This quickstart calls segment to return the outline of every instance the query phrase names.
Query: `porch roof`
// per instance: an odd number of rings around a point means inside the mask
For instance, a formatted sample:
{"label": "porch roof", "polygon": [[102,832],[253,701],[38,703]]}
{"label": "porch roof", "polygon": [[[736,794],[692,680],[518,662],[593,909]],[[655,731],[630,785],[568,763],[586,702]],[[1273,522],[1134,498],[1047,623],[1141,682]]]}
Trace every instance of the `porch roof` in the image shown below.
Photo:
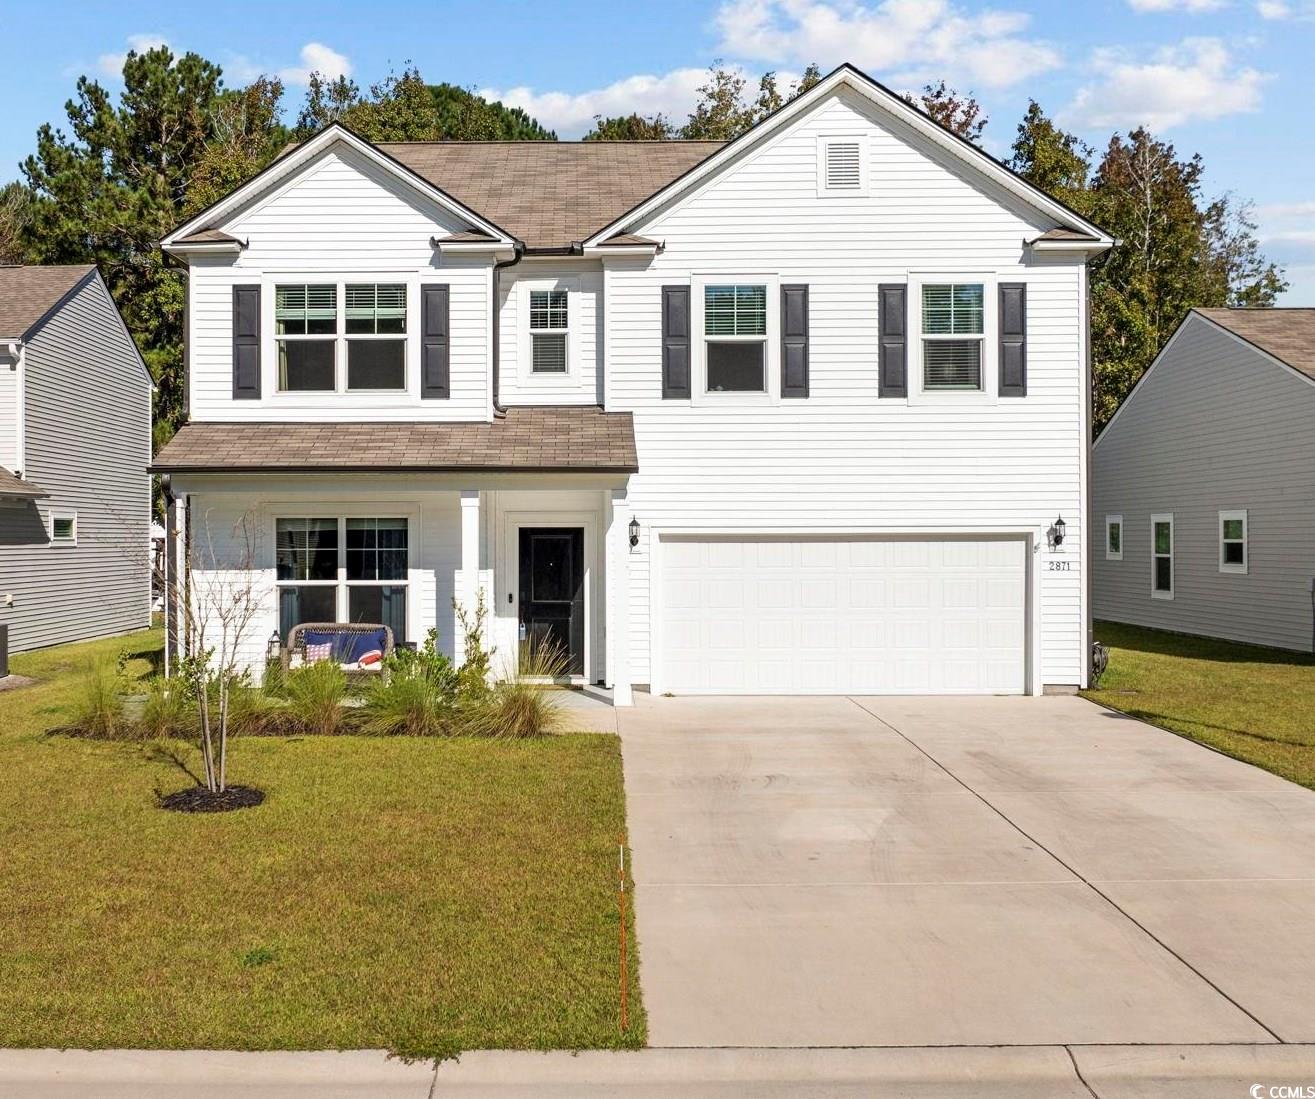
{"label": "porch roof", "polygon": [[196,422],[185,424],[156,456],[150,470],[155,473],[340,472],[449,472],[470,470],[504,472],[635,472],[638,468],[632,416],[627,412],[605,412],[597,406],[510,408],[505,417],[488,422],[410,422],[258,423]]}
{"label": "porch roof", "polygon": [[4,468],[0,466],[0,498],[31,499],[47,498],[49,494],[39,487],[18,477]]}

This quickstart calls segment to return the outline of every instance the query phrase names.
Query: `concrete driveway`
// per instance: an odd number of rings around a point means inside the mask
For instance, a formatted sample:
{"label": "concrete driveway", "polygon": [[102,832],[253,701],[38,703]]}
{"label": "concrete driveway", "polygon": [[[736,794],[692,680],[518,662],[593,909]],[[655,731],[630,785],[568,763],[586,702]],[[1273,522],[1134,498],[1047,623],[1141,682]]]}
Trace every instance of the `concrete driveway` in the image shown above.
{"label": "concrete driveway", "polygon": [[643,985],[653,1046],[888,1046],[1262,1043],[1315,1041],[1315,793],[1074,697],[955,699],[641,699],[635,709],[620,712]]}

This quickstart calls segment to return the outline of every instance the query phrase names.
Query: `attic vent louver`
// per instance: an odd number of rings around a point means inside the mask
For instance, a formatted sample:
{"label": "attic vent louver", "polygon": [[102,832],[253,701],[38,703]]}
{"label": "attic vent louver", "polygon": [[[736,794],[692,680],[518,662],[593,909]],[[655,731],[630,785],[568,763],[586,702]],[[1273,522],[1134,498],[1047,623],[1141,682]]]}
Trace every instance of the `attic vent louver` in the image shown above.
{"label": "attic vent louver", "polygon": [[830,141],[825,146],[825,185],[828,190],[840,190],[859,191],[862,185],[861,160],[861,147],[859,141]]}

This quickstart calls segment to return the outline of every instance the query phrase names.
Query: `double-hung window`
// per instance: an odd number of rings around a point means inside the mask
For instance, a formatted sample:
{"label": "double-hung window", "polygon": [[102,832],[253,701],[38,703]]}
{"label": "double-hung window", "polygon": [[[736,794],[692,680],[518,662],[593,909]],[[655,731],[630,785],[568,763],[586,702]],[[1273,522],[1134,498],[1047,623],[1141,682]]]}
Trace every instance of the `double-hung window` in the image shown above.
{"label": "double-hung window", "polygon": [[346,390],[400,390],[405,388],[406,330],[406,303],[407,289],[404,284],[346,284],[345,291],[347,364],[346,369]]}
{"label": "double-hung window", "polygon": [[388,625],[398,641],[407,639],[408,525],[407,518],[337,517],[276,519],[276,573],[279,599],[280,633],[285,640],[294,626],[306,622],[361,622]]}
{"label": "double-hung window", "polygon": [[278,368],[278,390],[292,392],[332,392],[336,387],[337,289],[335,284],[277,285],[275,292],[275,328]]}
{"label": "double-hung window", "polygon": [[529,293],[531,356],[531,371],[535,374],[563,374],[568,372],[568,344],[569,334],[568,311],[568,291],[564,289],[532,289]]}
{"label": "double-hung window", "polygon": [[1152,536],[1152,597],[1164,599],[1172,599],[1174,595],[1174,519],[1172,514],[1160,514],[1151,516]]}
{"label": "double-hung window", "polygon": [[767,358],[767,287],[761,284],[705,285],[703,306],[705,349],[706,390],[710,393],[765,392],[767,388],[766,368]]}
{"label": "double-hung window", "polygon": [[1219,567],[1221,572],[1245,574],[1248,570],[1249,561],[1247,512],[1243,510],[1219,511],[1219,530],[1220,546]]}
{"label": "double-hung window", "polygon": [[277,387],[280,392],[359,392],[404,390],[406,386],[407,286],[399,283],[277,284],[274,295],[276,352],[278,368]]}
{"label": "double-hung window", "polygon": [[922,367],[922,387],[924,391],[981,391],[983,387],[983,371],[985,332],[985,302],[984,285],[980,283],[928,283],[922,285],[921,321]]}

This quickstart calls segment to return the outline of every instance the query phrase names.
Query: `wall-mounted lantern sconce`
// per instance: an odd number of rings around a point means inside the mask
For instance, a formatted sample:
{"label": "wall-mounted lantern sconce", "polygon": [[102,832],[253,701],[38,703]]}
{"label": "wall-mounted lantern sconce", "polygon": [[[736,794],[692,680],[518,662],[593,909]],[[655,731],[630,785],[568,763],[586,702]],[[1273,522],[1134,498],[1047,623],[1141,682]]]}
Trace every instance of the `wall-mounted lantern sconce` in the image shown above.
{"label": "wall-mounted lantern sconce", "polygon": [[633,515],[628,525],[629,543],[632,548],[637,547],[639,541],[640,529],[640,525],[637,519]]}
{"label": "wall-mounted lantern sconce", "polygon": [[1047,534],[1049,545],[1052,550],[1062,546],[1065,537],[1066,529],[1066,524],[1060,515],[1049,528]]}

